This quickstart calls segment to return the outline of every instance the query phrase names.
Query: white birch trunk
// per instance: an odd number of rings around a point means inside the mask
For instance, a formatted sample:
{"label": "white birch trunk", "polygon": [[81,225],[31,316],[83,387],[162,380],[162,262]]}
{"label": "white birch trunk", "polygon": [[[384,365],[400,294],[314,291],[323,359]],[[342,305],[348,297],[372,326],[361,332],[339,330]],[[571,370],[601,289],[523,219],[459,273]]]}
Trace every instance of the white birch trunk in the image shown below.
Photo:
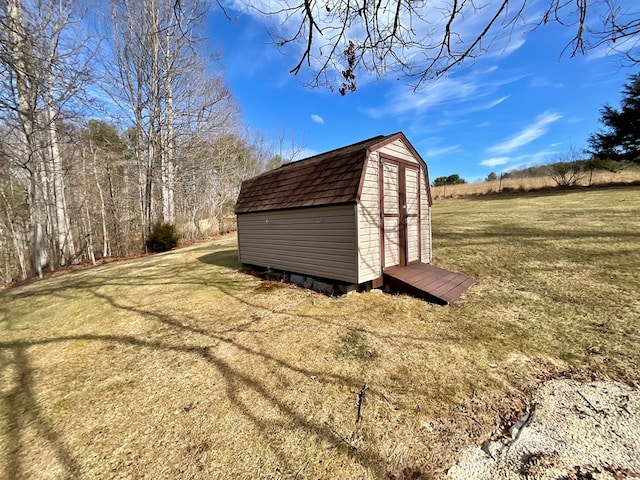
{"label": "white birch trunk", "polygon": [[70,263],[73,259],[75,255],[75,250],[73,238],[71,234],[69,217],[67,211],[65,195],[64,179],[58,139],[56,115],[52,104],[53,100],[52,87],[50,84],[49,101],[47,107],[47,124],[48,138],[50,147],[49,151],[50,155],[50,170],[49,175],[51,196],[53,204],[55,223],[55,240],[58,251],[56,256],[58,257],[60,266],[64,266]]}
{"label": "white birch trunk", "polygon": [[86,232],[87,252],[88,257],[93,266],[96,264],[93,242],[93,230],[90,211],[89,208],[89,197],[87,185],[88,179],[86,165],[86,156],[83,152],[82,157],[83,182],[84,188],[84,201],[86,220],[85,228]]}
{"label": "white birch trunk", "polygon": [[173,38],[173,29],[167,29],[164,53],[164,57],[165,75],[164,79],[165,111],[165,128],[166,138],[164,143],[163,160],[163,211],[164,221],[168,223],[175,224],[175,204],[174,200],[175,184],[175,169],[174,156],[176,144],[174,127],[175,123],[175,114],[173,105],[174,97],[173,89],[175,57],[176,53]]}
{"label": "white birch trunk", "polygon": [[106,214],[106,208],[102,186],[101,186],[97,170],[97,159],[94,151],[93,160],[93,173],[100,200],[100,209],[102,229],[103,240],[102,251],[102,257],[105,258],[109,256],[109,237],[107,225]]}
{"label": "white birch trunk", "polygon": [[46,218],[46,206],[42,197],[41,167],[39,164],[37,155],[34,155],[37,141],[34,137],[35,121],[36,90],[33,84],[34,78],[26,57],[30,47],[27,43],[27,37],[23,22],[22,6],[20,0],[6,0],[6,8],[11,51],[12,69],[15,76],[15,85],[18,120],[19,124],[18,136],[19,140],[16,154],[23,165],[27,166],[30,178],[29,187],[29,213],[31,260],[32,269],[38,276],[42,277],[42,268],[47,262],[47,255],[44,234],[43,218]]}

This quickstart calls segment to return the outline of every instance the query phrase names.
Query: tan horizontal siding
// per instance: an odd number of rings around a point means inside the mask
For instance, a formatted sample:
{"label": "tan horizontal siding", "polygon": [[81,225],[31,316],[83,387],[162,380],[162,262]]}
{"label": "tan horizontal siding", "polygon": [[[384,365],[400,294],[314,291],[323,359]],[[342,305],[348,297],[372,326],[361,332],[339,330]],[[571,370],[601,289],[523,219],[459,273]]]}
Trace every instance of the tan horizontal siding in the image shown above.
{"label": "tan horizontal siding", "polygon": [[238,230],[239,254],[241,263],[254,265],[356,283],[357,275],[355,205],[343,205],[324,207],[304,208],[266,212],[238,214]]}
{"label": "tan horizontal siding", "polygon": [[385,257],[384,268],[400,264],[399,245],[399,235],[398,231],[399,227],[399,219],[396,217],[386,217],[385,220],[384,239]]}
{"label": "tan horizontal siding", "polygon": [[418,195],[418,181],[419,173],[417,169],[408,168],[405,170],[406,190],[407,214],[418,214],[418,204],[419,200]]}
{"label": "tan horizontal siding", "polygon": [[385,163],[384,166],[383,178],[384,198],[384,214],[398,214],[398,166],[394,164]]}
{"label": "tan horizontal siding", "polygon": [[380,226],[379,166],[377,153],[372,153],[368,160],[362,187],[362,191],[357,211],[358,219],[358,283],[363,283],[381,277]]}
{"label": "tan horizontal siding", "polygon": [[384,154],[414,163],[418,164],[418,160],[413,156],[411,152],[399,138],[379,149],[379,152],[384,155]]}
{"label": "tan horizontal siding", "polygon": [[431,234],[431,225],[430,208],[428,200],[428,187],[425,180],[424,170],[421,168],[420,177],[420,211],[421,257],[421,261],[424,263],[430,263],[432,259]]}
{"label": "tan horizontal siding", "polygon": [[419,221],[418,217],[407,217],[407,262],[411,262],[419,260],[419,250],[418,248],[420,232],[419,229]]}

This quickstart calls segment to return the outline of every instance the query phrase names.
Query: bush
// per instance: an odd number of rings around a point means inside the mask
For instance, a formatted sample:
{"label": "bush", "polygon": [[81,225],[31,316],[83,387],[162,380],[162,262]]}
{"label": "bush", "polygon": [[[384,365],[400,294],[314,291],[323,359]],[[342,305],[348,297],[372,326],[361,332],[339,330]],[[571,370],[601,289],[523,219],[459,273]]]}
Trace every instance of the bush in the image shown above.
{"label": "bush", "polygon": [[167,251],[176,247],[179,239],[179,237],[176,231],[175,225],[161,222],[157,222],[153,227],[146,241],[146,246],[149,251],[156,253]]}
{"label": "bush", "polygon": [[583,177],[582,170],[582,164],[578,161],[569,161],[567,162],[560,162],[549,165],[550,171],[550,176],[557,185],[559,187],[571,187],[576,185]]}
{"label": "bush", "polygon": [[457,174],[451,174],[453,175],[439,177],[434,180],[432,184],[434,187],[447,185],[466,184],[466,180],[461,177]]}
{"label": "bush", "polygon": [[492,172],[489,173],[485,179],[485,182],[493,181],[498,180],[498,177],[496,173],[492,171]]}

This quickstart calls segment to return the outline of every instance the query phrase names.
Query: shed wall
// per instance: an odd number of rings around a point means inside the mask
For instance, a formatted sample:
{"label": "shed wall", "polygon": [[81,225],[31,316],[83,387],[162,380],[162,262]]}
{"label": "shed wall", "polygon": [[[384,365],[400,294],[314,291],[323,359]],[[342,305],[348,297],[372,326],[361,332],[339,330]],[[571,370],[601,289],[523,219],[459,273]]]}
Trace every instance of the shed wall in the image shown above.
{"label": "shed wall", "polygon": [[338,205],[332,206],[238,214],[238,238],[240,259],[240,263],[260,266],[349,282],[357,283],[356,205]]}
{"label": "shed wall", "polygon": [[358,218],[358,283],[363,283],[381,277],[380,227],[380,206],[379,183],[379,158],[377,152],[372,152],[368,159],[357,212]]}
{"label": "shed wall", "polygon": [[401,159],[411,163],[418,164],[418,160],[415,158],[411,152],[400,139],[398,139],[382,147],[378,151],[382,154],[387,155]]}
{"label": "shed wall", "polygon": [[420,170],[420,211],[421,259],[422,263],[431,263],[432,259],[432,246],[431,223],[431,211],[428,199],[428,186],[425,179],[426,173],[422,167]]}

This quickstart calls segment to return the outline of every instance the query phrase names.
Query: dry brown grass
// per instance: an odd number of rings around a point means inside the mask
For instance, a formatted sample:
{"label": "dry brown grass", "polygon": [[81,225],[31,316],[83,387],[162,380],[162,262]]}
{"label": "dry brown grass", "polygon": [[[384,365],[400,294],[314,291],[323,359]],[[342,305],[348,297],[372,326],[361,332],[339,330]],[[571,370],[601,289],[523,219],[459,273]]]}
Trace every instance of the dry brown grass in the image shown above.
{"label": "dry brown grass", "polygon": [[[427,478],[442,476],[463,447],[486,437],[501,415],[520,407],[537,381],[553,373],[572,371],[639,382],[640,264],[640,191],[639,187],[577,192],[438,201],[433,210],[436,263],[474,275],[479,282],[459,307],[438,307],[412,298],[372,292],[333,298],[278,283],[264,282],[237,271],[234,236],[168,253],[77,272],[0,292],[0,475],[7,479],[120,478]],[[356,424],[358,394],[365,382],[368,386],[360,424]]]}
{"label": "dry brown grass", "polygon": [[[522,192],[544,189],[558,186],[550,176],[541,176],[539,177],[509,178],[487,182],[482,182],[434,187],[432,187],[432,195],[434,199],[455,198],[477,195],[483,195],[495,193],[502,191],[507,192]],[[595,186],[640,182],[640,169],[628,169],[617,172],[602,171],[594,172],[590,183]],[[578,186],[588,186],[590,174],[586,171],[577,183]]]}

